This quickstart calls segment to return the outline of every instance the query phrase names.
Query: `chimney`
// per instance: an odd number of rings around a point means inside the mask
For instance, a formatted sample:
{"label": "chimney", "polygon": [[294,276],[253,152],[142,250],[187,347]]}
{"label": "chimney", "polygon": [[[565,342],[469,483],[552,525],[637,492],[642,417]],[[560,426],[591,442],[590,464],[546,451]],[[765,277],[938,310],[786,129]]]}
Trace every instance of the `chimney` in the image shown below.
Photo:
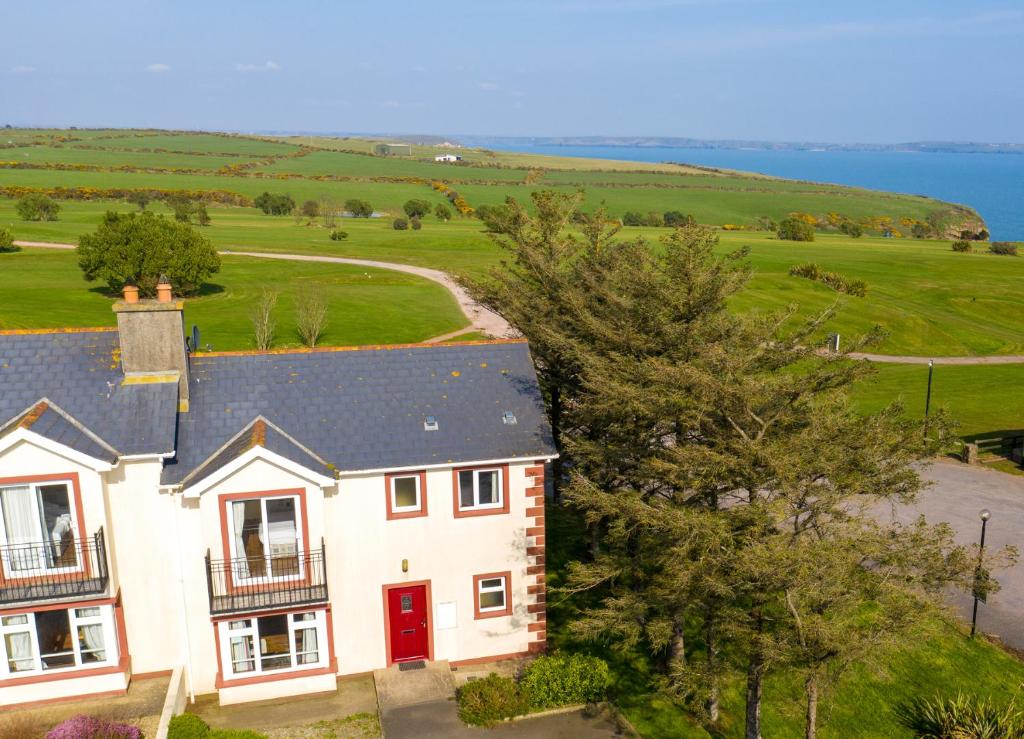
{"label": "chimney", "polygon": [[122,299],[114,303],[113,310],[117,317],[122,368],[126,375],[134,373],[163,374],[177,374],[179,378],[179,409],[187,412],[189,397],[188,368],[188,356],[185,340],[183,316],[183,301],[174,299],[169,281],[162,276],[157,286],[157,298],[139,300],[137,287],[125,285]]}

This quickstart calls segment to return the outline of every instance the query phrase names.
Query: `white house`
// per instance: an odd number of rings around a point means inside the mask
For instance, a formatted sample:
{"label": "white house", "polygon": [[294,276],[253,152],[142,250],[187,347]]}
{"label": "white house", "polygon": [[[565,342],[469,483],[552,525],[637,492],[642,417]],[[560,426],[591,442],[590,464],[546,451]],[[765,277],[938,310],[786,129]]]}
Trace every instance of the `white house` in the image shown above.
{"label": "white house", "polygon": [[133,677],[184,668],[192,693],[217,692],[223,704],[335,689],[336,675],[360,673],[402,661],[443,659],[458,664],[536,652],[545,648],[544,465],[554,454],[528,346],[516,341],[278,351],[189,354],[184,340],[181,303],[164,286],[157,301],[138,301],[129,294],[114,306],[119,328],[0,332],[0,706],[124,692]]}
{"label": "white house", "polygon": [[462,156],[450,153],[434,156],[434,162],[455,162],[462,161]]}

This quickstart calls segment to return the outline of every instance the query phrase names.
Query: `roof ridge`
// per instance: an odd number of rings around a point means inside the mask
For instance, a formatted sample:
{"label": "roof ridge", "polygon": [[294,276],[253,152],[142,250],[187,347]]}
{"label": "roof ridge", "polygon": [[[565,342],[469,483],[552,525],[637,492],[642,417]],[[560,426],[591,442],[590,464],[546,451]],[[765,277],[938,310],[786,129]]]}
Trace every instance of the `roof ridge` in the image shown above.
{"label": "roof ridge", "polygon": [[52,328],[18,329],[0,329],[0,336],[17,335],[31,335],[87,333],[94,332],[115,332],[119,329],[116,327],[74,327]]}
{"label": "roof ridge", "polygon": [[424,342],[414,343],[338,346],[309,348],[301,347],[261,350],[244,350],[209,352],[204,352],[192,355],[196,358],[237,356],[269,356],[291,354],[303,354],[366,351],[387,351],[417,348],[437,348],[484,345],[498,345],[521,344],[527,343],[526,338],[497,338],[499,339],[475,340],[456,342],[438,342],[434,343]]}

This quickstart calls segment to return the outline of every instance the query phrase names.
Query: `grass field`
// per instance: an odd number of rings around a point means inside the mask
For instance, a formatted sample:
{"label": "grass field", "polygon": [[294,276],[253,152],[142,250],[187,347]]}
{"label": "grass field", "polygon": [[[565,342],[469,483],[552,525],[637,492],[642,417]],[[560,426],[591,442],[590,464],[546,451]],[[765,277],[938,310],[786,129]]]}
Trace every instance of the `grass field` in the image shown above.
{"label": "grass field", "polygon": [[[224,257],[222,269],[197,297],[186,300],[185,326],[199,325],[203,345],[209,343],[214,350],[235,350],[252,348],[251,308],[264,286],[280,292],[275,317],[278,329],[275,347],[299,346],[294,319],[296,289],[313,284],[325,295],[329,305],[329,322],[323,345],[349,345],[416,342],[462,328],[467,322],[451,295],[441,286],[424,279],[387,270],[372,270],[343,265],[291,264],[284,270],[280,263],[240,257]],[[0,311],[0,329],[115,325],[110,299],[103,287],[83,280],[73,253],[27,248],[20,253],[0,255],[0,293],[4,298]]]}
{"label": "grass field", "polygon": [[[584,187],[587,207],[606,205],[612,215],[674,209],[694,214],[703,224],[753,223],[761,214],[779,218],[793,211],[920,219],[945,204],[926,198],[664,164],[615,162],[461,149],[465,166],[433,163],[436,148],[416,146],[412,158],[371,157],[373,142],[359,139],[290,137],[271,141],[239,136],[148,131],[4,131],[0,160],[42,167],[54,163],[99,167],[99,171],[0,168],[0,184],[10,186],[221,190],[253,197],[264,191],[290,193],[296,200],[366,198],[379,210],[399,213],[405,199],[445,200],[425,183],[442,178],[474,204],[499,203],[509,194],[526,201],[533,190],[549,186],[569,193]],[[721,251],[747,247],[756,276],[734,305],[740,310],[772,310],[795,304],[803,316],[839,301],[839,311],[828,330],[840,332],[844,343],[879,324],[889,334],[874,352],[936,356],[1024,353],[1024,260],[978,253],[954,254],[946,242],[819,234],[814,244],[783,243],[765,231],[722,231]],[[210,207],[213,225],[202,232],[219,248],[350,256],[439,268],[464,277],[479,277],[500,264],[501,255],[477,220],[459,218],[447,224],[428,216],[421,231],[393,231],[389,219],[343,219],[348,240],[331,242],[326,229],[240,207]],[[389,273],[370,284],[357,280],[360,271],[336,269],[332,289],[339,316],[326,339],[330,344],[417,340],[460,328],[465,321],[439,287]],[[111,322],[102,296],[77,279],[73,255],[26,255],[0,261],[0,326],[77,325]],[[944,367],[937,372],[934,404],[948,406],[961,422],[964,435],[1024,427],[1024,409],[1012,391],[1024,376],[1024,365]],[[286,273],[290,283],[329,271],[320,266],[273,266],[229,260],[216,280],[225,290],[189,303],[208,340],[220,348],[235,348],[248,342],[247,301],[257,292],[261,281]],[[105,209],[132,210],[124,201],[64,201],[58,222],[28,223],[16,219],[13,200],[0,198],[0,222],[21,239],[72,243],[97,226]],[[880,366],[877,376],[857,388],[856,403],[867,410],[902,396],[911,415],[923,409],[921,367]],[[867,298],[841,297],[824,285],[789,276],[790,267],[807,261],[869,283]],[[71,292],[81,293],[81,307],[53,310],[40,277],[52,271]],[[655,243],[665,229],[626,228],[623,239],[642,235]],[[245,165],[244,176],[224,174],[219,167]],[[283,318],[291,311],[288,288],[278,309]],[[111,171],[121,165],[158,171]],[[168,214],[166,206],[155,202],[151,209]],[[196,173],[169,173],[170,168],[186,168]],[[40,260],[34,268],[9,268]]]}

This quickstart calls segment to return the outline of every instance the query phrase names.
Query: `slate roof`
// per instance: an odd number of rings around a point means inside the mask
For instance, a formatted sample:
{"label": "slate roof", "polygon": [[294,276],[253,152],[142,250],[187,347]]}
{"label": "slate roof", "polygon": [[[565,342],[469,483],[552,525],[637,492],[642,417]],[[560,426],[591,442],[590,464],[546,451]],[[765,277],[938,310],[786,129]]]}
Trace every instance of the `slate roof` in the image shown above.
{"label": "slate roof", "polygon": [[0,333],[0,428],[16,416],[45,399],[51,402],[122,455],[173,452],[177,407],[177,383],[163,383],[148,385],[120,385],[124,378],[121,368],[117,329],[93,330],[50,332]]}
{"label": "slate roof", "polygon": [[[177,413],[177,383],[123,384],[116,329],[43,333],[0,332],[0,429],[6,428],[45,399],[55,406],[39,417],[33,430],[103,460],[112,456],[175,452],[162,471],[165,485],[200,479],[252,447],[258,420],[263,422],[260,445],[315,471],[357,471],[552,455],[554,449],[528,347],[524,342],[490,342],[288,352],[195,355],[191,358],[189,412]],[[438,431],[424,431],[425,416],[437,417]],[[513,412],[516,423],[503,423],[505,411]]]}

